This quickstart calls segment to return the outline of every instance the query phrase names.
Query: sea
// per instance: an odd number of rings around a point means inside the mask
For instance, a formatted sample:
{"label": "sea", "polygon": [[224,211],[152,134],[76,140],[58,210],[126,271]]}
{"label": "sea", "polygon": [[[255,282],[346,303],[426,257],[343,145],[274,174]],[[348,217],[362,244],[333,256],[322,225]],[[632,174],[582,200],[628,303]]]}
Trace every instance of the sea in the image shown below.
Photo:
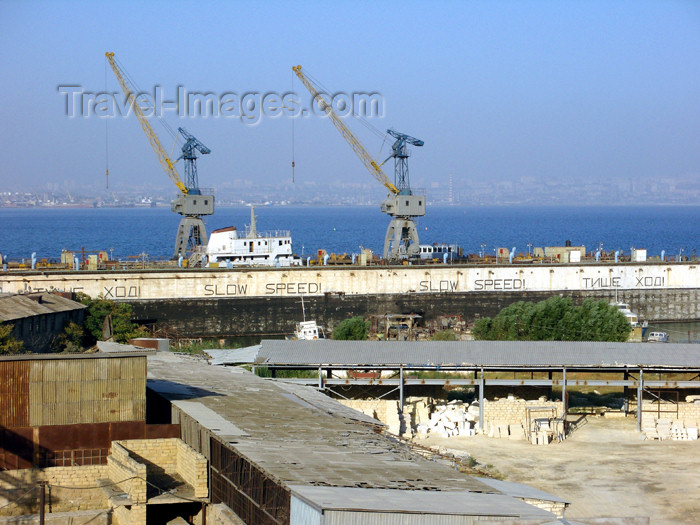
{"label": "sea", "polygon": [[[421,244],[443,243],[459,245],[465,253],[493,254],[496,248],[515,249],[516,253],[527,253],[535,247],[562,246],[569,240],[573,246],[585,246],[588,252],[601,249],[629,255],[632,248],[646,249],[649,256],[694,256],[700,247],[700,207],[650,206],[618,207],[590,206],[529,207],[525,206],[429,206],[425,217],[416,220]],[[62,250],[108,251],[113,260],[145,255],[150,259],[167,259],[173,256],[175,236],[180,217],[168,208],[156,208],[0,208],[0,254],[10,260],[30,259],[33,252],[37,258],[59,259]],[[258,230],[287,230],[291,233],[294,252],[303,258],[315,256],[321,248],[330,253],[359,253],[363,247],[381,255],[389,218],[375,206],[259,206],[254,208]],[[250,207],[217,207],[215,214],[205,219],[208,232],[222,227],[237,226],[241,232],[250,221]]]}

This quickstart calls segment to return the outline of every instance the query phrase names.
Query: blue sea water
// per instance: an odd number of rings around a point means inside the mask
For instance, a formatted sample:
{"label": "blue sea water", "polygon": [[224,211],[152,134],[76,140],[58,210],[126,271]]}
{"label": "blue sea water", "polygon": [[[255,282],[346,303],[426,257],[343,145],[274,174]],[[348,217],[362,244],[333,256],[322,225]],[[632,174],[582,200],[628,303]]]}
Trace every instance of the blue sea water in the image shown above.
{"label": "blue sea water", "polygon": [[[448,207],[429,207],[426,216],[417,220],[421,243],[443,242],[460,245],[466,253],[478,253],[484,243],[486,253],[493,253],[495,247],[516,248],[516,253],[528,253],[528,242],[537,247],[562,245],[569,239],[573,245],[585,245],[588,251],[594,251],[602,242],[604,251],[621,250],[628,255],[631,247],[648,249],[648,256],[659,255],[663,249],[667,255],[692,255],[700,246],[700,207],[571,207],[468,207],[452,206]],[[172,255],[179,217],[167,208],[147,208],[21,209],[1,208],[0,213],[0,254],[14,260],[31,257],[33,251],[40,258],[58,258],[62,250],[111,250],[114,258],[124,258],[145,252],[152,259],[166,259]],[[261,206],[255,208],[258,230],[290,230],[295,254],[306,256],[315,254],[317,249],[325,249],[330,253],[358,253],[361,246],[381,254],[389,218],[376,207],[351,207],[335,206],[321,207]],[[250,221],[250,209],[245,207],[218,207],[214,216],[206,218],[207,230],[236,225],[241,231]]]}

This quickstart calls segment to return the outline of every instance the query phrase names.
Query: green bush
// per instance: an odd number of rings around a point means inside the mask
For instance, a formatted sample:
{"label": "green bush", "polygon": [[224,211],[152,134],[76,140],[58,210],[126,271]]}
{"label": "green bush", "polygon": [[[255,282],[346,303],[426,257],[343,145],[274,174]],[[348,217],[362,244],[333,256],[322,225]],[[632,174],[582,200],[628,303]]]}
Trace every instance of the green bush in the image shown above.
{"label": "green bush", "polygon": [[543,341],[554,340],[577,341],[604,341],[623,342],[627,340],[632,326],[621,312],[615,307],[603,300],[597,301],[587,298],[580,307],[574,307],[570,297],[555,296],[537,303],[519,301],[505,308],[494,318],[485,317],[476,321],[472,333],[477,340],[524,340]]}
{"label": "green bush", "polygon": [[370,325],[369,321],[364,321],[362,317],[357,316],[342,321],[332,330],[332,339],[337,340],[366,340],[369,330]]}
{"label": "green bush", "polygon": [[455,331],[451,329],[444,330],[436,331],[432,338],[433,341],[458,341],[459,337]]}
{"label": "green bush", "polygon": [[12,332],[14,325],[0,323],[0,355],[16,354],[21,352],[24,346],[24,342],[15,338],[12,334]]}
{"label": "green bush", "polygon": [[82,325],[70,321],[62,333],[56,337],[52,343],[52,350],[58,352],[65,352],[74,353],[84,351],[85,331]]}
{"label": "green bush", "polygon": [[84,323],[86,331],[85,341],[87,346],[91,346],[97,341],[103,339],[103,328],[106,317],[110,315],[111,321],[113,338],[116,342],[125,343],[134,338],[148,336],[148,332],[143,328],[131,322],[132,309],[131,305],[103,299],[93,299],[86,295],[80,294],[79,301],[88,306]]}

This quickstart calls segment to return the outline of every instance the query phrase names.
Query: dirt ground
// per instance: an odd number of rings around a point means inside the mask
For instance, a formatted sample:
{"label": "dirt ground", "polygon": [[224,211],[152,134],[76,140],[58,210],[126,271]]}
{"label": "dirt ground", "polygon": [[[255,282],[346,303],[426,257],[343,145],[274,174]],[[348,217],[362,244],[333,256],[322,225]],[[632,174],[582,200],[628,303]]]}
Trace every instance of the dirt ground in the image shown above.
{"label": "dirt ground", "polygon": [[484,470],[500,473],[506,481],[520,482],[556,495],[572,503],[566,511],[566,518],[621,517],[650,517],[650,525],[700,524],[700,441],[645,441],[637,431],[635,418],[615,419],[588,416],[585,423],[563,442],[542,446],[531,445],[523,441],[489,438],[485,436],[443,438],[431,436],[418,442],[428,446],[437,445],[452,451],[465,451],[478,461],[480,467],[493,465]]}

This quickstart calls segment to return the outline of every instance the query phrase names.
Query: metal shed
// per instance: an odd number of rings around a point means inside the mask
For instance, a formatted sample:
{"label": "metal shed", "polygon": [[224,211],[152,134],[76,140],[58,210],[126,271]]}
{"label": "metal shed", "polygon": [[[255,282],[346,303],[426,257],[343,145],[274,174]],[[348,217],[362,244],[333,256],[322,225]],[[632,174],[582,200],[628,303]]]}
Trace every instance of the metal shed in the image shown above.
{"label": "metal shed", "polygon": [[462,491],[412,491],[389,489],[313,486],[292,486],[290,525],[470,525],[487,516],[489,521],[516,520],[523,524],[539,524],[552,520],[552,514],[505,495]]}

